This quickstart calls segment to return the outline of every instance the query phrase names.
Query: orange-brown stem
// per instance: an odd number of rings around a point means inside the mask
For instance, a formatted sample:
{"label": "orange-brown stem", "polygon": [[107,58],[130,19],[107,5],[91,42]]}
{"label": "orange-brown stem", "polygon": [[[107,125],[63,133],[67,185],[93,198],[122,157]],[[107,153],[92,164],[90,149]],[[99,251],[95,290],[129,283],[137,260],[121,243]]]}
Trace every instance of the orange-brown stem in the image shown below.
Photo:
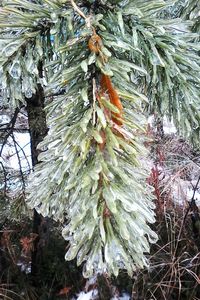
{"label": "orange-brown stem", "polygon": [[100,36],[95,33],[95,34],[92,35],[88,42],[88,46],[91,52],[93,52],[97,54],[99,53],[103,44],[102,45],[102,40]]}
{"label": "orange-brown stem", "polygon": [[119,112],[120,113],[112,113],[112,118],[111,116],[112,121],[118,125],[123,125],[122,119],[122,115],[123,107],[118,94],[114,88],[111,81],[110,77],[107,75],[103,74],[100,82],[101,88],[103,93],[107,93],[109,97],[110,101],[114,106],[118,108]]}
{"label": "orange-brown stem", "polygon": [[102,138],[103,142],[98,144],[99,146],[99,148],[102,152],[104,150],[106,143],[106,136],[105,131],[101,130],[100,134]]}

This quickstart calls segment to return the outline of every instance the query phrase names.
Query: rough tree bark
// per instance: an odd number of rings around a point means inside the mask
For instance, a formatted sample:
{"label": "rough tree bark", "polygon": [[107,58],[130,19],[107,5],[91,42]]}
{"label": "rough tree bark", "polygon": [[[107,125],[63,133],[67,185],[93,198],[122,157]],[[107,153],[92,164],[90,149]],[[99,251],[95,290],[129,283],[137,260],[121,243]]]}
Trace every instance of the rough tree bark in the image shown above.
{"label": "rough tree bark", "polygon": [[[37,91],[35,95],[33,95],[31,99],[27,99],[27,108],[29,127],[31,146],[31,152],[33,168],[38,162],[38,157],[39,151],[37,148],[38,144],[42,141],[47,132],[46,119],[44,108],[44,92],[42,87],[39,84]],[[38,271],[38,260],[41,250],[39,247],[40,242],[41,226],[44,222],[43,217],[38,214],[36,210],[34,210],[33,221],[33,233],[37,235],[37,236],[34,242],[34,248],[32,254],[32,258],[31,273],[33,280],[37,277]]]}

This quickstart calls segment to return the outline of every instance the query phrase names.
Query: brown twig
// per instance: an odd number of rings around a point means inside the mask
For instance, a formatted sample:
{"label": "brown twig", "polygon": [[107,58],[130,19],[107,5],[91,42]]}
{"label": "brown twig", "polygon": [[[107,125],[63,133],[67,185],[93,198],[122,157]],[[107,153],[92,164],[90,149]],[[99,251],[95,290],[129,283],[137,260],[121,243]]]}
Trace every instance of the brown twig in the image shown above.
{"label": "brown twig", "polygon": [[71,3],[75,11],[83,18],[84,18],[87,26],[89,28],[91,27],[91,23],[90,21],[91,17],[89,16],[88,18],[84,13],[77,5],[74,1],[75,0],[70,0]]}

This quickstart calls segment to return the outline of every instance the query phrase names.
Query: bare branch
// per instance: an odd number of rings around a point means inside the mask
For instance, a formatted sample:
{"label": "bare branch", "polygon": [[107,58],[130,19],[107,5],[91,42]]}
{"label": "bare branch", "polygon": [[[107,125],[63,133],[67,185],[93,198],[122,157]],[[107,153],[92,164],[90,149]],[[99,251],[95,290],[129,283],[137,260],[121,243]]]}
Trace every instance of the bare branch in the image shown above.
{"label": "bare branch", "polygon": [[5,137],[3,141],[3,143],[0,150],[0,158],[2,155],[3,149],[6,144],[8,139],[13,132],[14,127],[17,119],[18,114],[20,110],[18,107],[15,111],[13,116],[9,124],[9,128],[8,132]]}
{"label": "bare branch", "polygon": [[[20,151],[17,152],[19,153],[21,151],[27,163],[29,169],[29,173],[30,172],[32,168],[31,167],[26,154],[25,153],[24,149],[21,147],[19,143],[15,140],[16,145],[17,145],[20,150]],[[24,147],[29,144],[31,143],[29,143],[24,146]]]}
{"label": "bare branch", "polygon": [[19,171],[21,176],[22,182],[22,186],[24,191],[25,189],[25,181],[24,174],[22,169],[21,160],[19,154],[19,152],[17,148],[17,142],[16,142],[14,134],[12,132],[12,137],[14,144],[15,149],[18,161],[19,167]]}
{"label": "bare branch", "polygon": [[[19,132],[20,134],[20,132],[24,133],[25,132],[29,133],[29,128],[12,128],[12,131],[15,132]],[[3,131],[1,132],[7,131],[11,129],[10,127],[5,127],[7,128],[0,128],[0,132]]]}
{"label": "bare branch", "polygon": [[4,196],[5,196],[7,188],[7,176],[5,168],[2,162],[0,160],[0,165],[2,166],[4,178]]}

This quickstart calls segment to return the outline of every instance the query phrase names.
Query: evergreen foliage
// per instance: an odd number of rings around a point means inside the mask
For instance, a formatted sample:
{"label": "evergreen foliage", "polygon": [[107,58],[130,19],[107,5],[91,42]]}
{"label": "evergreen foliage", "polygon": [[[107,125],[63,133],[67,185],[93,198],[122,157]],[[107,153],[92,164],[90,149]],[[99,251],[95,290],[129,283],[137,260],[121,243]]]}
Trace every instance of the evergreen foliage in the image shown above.
{"label": "evergreen foliage", "polygon": [[[119,269],[127,269],[130,276],[137,267],[147,266],[145,255],[149,250],[148,242],[155,242],[157,237],[147,224],[155,222],[153,210],[154,206],[151,189],[146,182],[147,172],[144,166],[145,149],[143,147],[145,123],[144,111],[172,118],[178,130],[187,137],[192,139],[195,144],[199,144],[199,125],[200,121],[199,104],[199,34],[194,30],[199,28],[187,14],[182,17],[181,1],[139,1],[135,0],[123,1],[94,1],[34,0],[12,0],[3,2],[0,12],[0,53],[2,105],[14,108],[27,104],[38,91],[43,89],[46,99],[46,112],[49,129],[48,135],[40,145],[41,153],[39,157],[40,161],[30,179],[28,202],[30,206],[45,216],[49,216],[66,223],[62,235],[70,243],[65,259],[70,260],[77,257],[78,265],[85,261],[84,274],[88,278],[96,272],[106,271],[118,275]],[[194,1],[187,1],[189,12],[199,4]]]}

